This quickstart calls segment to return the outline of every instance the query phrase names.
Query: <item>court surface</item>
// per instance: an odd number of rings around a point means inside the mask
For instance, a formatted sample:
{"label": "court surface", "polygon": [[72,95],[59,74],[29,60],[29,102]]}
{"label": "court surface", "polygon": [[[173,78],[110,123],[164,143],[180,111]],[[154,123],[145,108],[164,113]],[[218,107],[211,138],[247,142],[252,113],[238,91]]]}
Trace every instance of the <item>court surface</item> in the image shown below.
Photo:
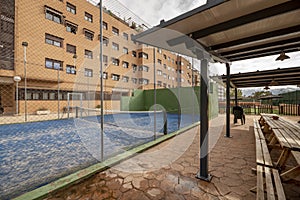
{"label": "court surface", "polygon": [[[91,116],[74,119],[67,119],[18,124],[2,125],[0,127],[0,199],[9,199],[34,189],[94,164],[100,162],[101,150],[101,139],[100,116]],[[133,113],[131,114],[117,114],[104,116],[104,135],[103,140],[104,158],[107,158],[127,150],[133,147],[154,140],[154,116],[146,113]],[[168,128],[168,134],[189,125],[197,121],[195,116],[187,115],[167,114]],[[158,113],[156,116],[156,137],[163,136],[163,115]],[[178,119],[180,122],[180,127],[178,127]]]}

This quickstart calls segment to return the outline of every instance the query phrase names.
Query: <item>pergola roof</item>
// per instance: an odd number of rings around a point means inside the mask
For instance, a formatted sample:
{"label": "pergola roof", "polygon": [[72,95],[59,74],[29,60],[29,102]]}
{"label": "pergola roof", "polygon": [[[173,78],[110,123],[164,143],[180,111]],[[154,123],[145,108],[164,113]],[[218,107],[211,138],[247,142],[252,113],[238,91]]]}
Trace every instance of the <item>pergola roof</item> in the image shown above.
{"label": "pergola roof", "polygon": [[[300,67],[294,67],[292,68],[288,68],[271,70],[261,71],[243,73],[233,74],[230,75],[231,86],[234,87],[240,88],[253,87],[259,87],[272,86],[272,83],[274,84],[273,86],[278,85],[282,86],[287,85],[300,85]],[[222,79],[225,84],[226,82],[227,75],[222,75]]]}
{"label": "pergola roof", "polygon": [[[191,56],[180,44],[183,38],[188,36],[196,41],[214,57],[224,62],[229,62],[259,57],[271,55],[276,55],[283,51],[287,53],[290,52],[299,51],[300,43],[300,0],[273,0],[269,1],[263,0],[208,0],[208,3],[193,10],[166,22],[162,21],[159,25],[142,33],[135,36],[135,40],[151,45],[167,49],[176,52]],[[170,30],[169,34],[165,29]]]}

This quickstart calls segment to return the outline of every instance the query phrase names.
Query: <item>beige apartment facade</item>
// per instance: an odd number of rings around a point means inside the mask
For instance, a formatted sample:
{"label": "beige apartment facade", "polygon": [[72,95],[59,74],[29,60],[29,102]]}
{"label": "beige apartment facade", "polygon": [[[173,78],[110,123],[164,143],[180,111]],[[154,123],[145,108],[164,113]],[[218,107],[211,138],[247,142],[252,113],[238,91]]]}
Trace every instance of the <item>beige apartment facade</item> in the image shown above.
{"label": "beige apartment facade", "polygon": [[[26,111],[31,114],[41,109],[49,109],[52,113],[63,112],[68,104],[68,98],[81,99],[85,107],[95,108],[100,105],[100,8],[85,0],[44,0],[40,1],[28,0],[17,0],[13,1],[1,0],[1,18],[0,47],[1,52],[0,63],[0,102],[5,114],[21,114]],[[135,23],[120,19],[108,10],[104,9],[103,18],[103,76],[105,109],[119,109],[121,96],[130,96],[135,89],[154,89],[154,75],[156,75],[156,88],[171,88],[180,86],[185,87],[193,85],[199,85],[199,73],[193,69],[188,60],[180,56],[165,50],[150,47],[136,43],[131,40],[131,35],[138,33]],[[22,80],[17,83],[13,78],[19,76]],[[15,99],[18,92],[18,101]],[[25,99],[27,105],[25,109]]]}

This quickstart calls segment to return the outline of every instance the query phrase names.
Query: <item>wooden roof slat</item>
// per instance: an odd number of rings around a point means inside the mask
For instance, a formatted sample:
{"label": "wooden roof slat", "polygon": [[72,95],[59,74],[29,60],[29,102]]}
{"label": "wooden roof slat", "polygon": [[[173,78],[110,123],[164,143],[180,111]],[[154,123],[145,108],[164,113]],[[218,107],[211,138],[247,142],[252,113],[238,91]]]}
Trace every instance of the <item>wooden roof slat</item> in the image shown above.
{"label": "wooden roof slat", "polygon": [[233,19],[204,29],[188,34],[188,35],[192,35],[193,40],[194,39],[198,39],[206,36],[212,34],[226,30],[240,26],[249,23],[263,19],[277,15],[295,10],[299,8],[300,8],[300,5],[299,1],[290,1],[284,3],[267,8],[262,10]]}

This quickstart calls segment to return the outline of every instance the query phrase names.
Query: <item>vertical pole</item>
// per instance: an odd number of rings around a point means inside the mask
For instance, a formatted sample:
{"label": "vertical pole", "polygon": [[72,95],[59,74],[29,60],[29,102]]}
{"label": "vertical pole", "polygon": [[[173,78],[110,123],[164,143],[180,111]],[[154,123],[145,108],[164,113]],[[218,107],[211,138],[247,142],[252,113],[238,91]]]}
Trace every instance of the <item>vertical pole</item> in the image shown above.
{"label": "vertical pole", "polygon": [[193,105],[192,110],[193,110],[192,113],[193,111],[192,116],[192,121],[194,124],[195,120],[195,98],[194,100],[195,95],[193,94],[195,94],[194,85],[194,58],[192,58],[192,67],[191,65],[192,73],[192,107]]}
{"label": "vertical pole", "polygon": [[181,116],[180,101],[180,97],[181,81],[181,58],[178,54],[177,58],[178,62],[177,60],[177,84],[178,82],[177,86],[178,98],[177,96],[178,102],[178,106],[177,110],[178,109],[177,113],[178,117],[177,120],[178,118],[178,131],[180,128],[180,120]]}
{"label": "vertical pole", "polygon": [[57,109],[58,116],[58,120],[60,117],[60,69],[58,69],[58,111]]}
{"label": "vertical pole", "polygon": [[18,81],[16,81],[16,115],[18,115],[18,97],[19,99],[18,94]]}
{"label": "vertical pole", "polygon": [[226,63],[227,78],[226,81],[226,137],[230,137],[230,67],[229,63]]}
{"label": "vertical pole", "polygon": [[[154,46],[153,48],[153,66],[154,70],[153,74],[154,76],[154,140],[156,140],[156,114],[157,107],[156,106],[157,102],[156,101],[157,94],[156,87],[156,51]],[[165,123],[165,118],[163,118],[164,121],[163,122]]]}
{"label": "vertical pole", "polygon": [[200,170],[196,177],[203,180],[207,181],[211,181],[211,177],[208,173],[208,155],[209,157],[208,148],[208,129],[209,123],[208,118],[208,87],[208,62],[206,59],[202,59],[204,60],[201,60],[201,81],[200,88],[201,86],[200,97],[200,124],[201,122],[200,129]]}
{"label": "vertical pole", "polygon": [[100,96],[101,101],[100,105],[101,113],[101,145],[101,161],[103,161],[104,157],[104,127],[103,125],[104,121],[103,110],[103,79],[103,13],[102,0],[100,0],[100,6],[99,4],[100,10]]}
{"label": "vertical pole", "polygon": [[238,91],[236,87],[235,90],[235,106],[238,106]]}
{"label": "vertical pole", "polygon": [[26,42],[22,42],[22,44],[24,51],[24,82],[25,92],[24,90],[25,94],[24,96],[25,98],[25,123],[27,120],[27,113],[28,115],[27,110],[27,71],[26,67],[27,63],[26,51],[28,46],[28,43]]}

